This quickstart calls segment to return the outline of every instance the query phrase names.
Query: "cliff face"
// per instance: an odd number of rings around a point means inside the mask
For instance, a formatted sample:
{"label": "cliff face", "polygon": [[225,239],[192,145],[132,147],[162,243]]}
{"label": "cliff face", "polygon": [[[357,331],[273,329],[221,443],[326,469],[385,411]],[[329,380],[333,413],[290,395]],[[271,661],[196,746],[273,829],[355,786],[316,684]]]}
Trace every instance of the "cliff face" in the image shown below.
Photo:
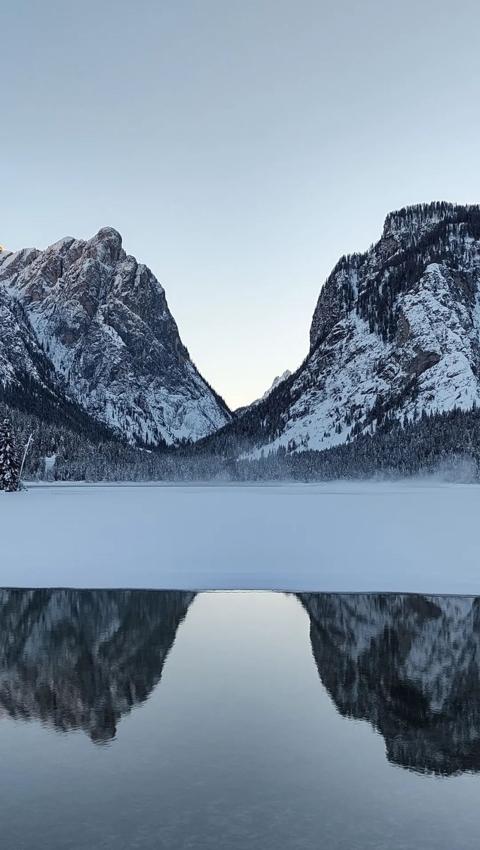
{"label": "cliff face", "polygon": [[410,770],[448,776],[462,771],[480,771],[480,600],[475,598],[407,596],[380,594],[300,594],[300,599],[311,620],[310,636],[313,654],[319,675],[339,712],[346,717],[366,720],[385,738],[387,759]]}
{"label": "cliff face", "polygon": [[210,440],[210,446],[255,456],[284,448],[288,451],[319,450],[350,441],[363,433],[373,433],[391,420],[411,421],[423,415],[459,409],[468,410],[480,402],[480,207],[464,207],[441,203],[407,208],[387,215],[381,239],[365,253],[346,256],[339,261],[320,292],[310,328],[310,351],[299,369],[270,392],[266,398],[242,411],[242,415]]}
{"label": "cliff face", "polygon": [[366,427],[376,428],[387,416],[411,419],[423,413],[441,412],[455,408],[469,409],[480,400],[480,320],[479,297],[480,261],[480,209],[440,204],[403,209],[387,216],[381,240],[364,254],[343,258],[332,273],[320,295],[313,317],[310,334],[310,355],[292,387],[293,404],[286,430],[296,431],[311,449],[344,441]]}
{"label": "cliff face", "polygon": [[168,307],[164,290],[149,269],[123,250],[120,234],[110,228],[104,228],[88,241],[66,238],[42,251],[34,250],[0,254],[0,382],[21,388],[33,382],[39,392],[48,390],[75,403],[93,419],[133,443],[172,444],[205,436],[230,420],[228,408],[203,379],[190,359]]}
{"label": "cliff face", "polygon": [[160,445],[202,440],[201,451],[230,455],[260,456],[261,452],[319,450],[350,441],[396,422],[414,421],[423,415],[470,408],[480,403],[480,208],[437,203],[404,209],[387,215],[381,239],[365,253],[342,257],[321,290],[311,323],[309,355],[293,375],[286,374],[260,399],[234,417],[193,366],[166,301],[164,290],[149,270],[123,251],[120,234],[107,227],[89,241],[66,238],[44,251],[26,250],[14,254],[0,253],[0,391],[21,395],[23,409],[30,407],[33,395],[55,399],[56,410],[64,404],[73,404],[93,421],[134,443]]}

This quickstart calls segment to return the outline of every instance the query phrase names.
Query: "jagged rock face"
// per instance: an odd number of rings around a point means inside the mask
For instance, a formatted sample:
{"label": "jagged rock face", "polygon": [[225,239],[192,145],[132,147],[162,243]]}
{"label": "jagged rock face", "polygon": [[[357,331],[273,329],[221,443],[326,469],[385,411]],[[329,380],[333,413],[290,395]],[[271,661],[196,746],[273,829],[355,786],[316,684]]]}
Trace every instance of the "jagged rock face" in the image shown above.
{"label": "jagged rock face", "polygon": [[[96,420],[133,442],[174,444],[184,440],[196,440],[224,425],[230,418],[229,410],[198,373],[181,341],[176,324],[168,308],[164,290],[149,269],[124,252],[120,235],[112,228],[105,228],[89,241],[66,238],[42,251],[21,251],[15,254],[0,254],[0,328],[11,326],[9,338],[0,343],[0,380],[4,384],[23,381],[25,375],[39,379],[35,363],[21,348],[26,346],[49,364],[59,392],[63,392]],[[23,313],[23,325],[12,326],[10,314]]]}
{"label": "jagged rock face", "polygon": [[309,614],[311,625],[310,634],[313,654],[321,680],[342,716],[368,721],[385,739],[387,757],[391,762],[412,770],[443,775],[480,770],[480,598],[339,594],[300,594],[299,598]]}
{"label": "jagged rock face", "polygon": [[119,720],[137,705],[145,701],[161,677],[166,658],[175,639],[176,633],[194,597],[194,593],[180,592],[37,590],[0,590],[0,711],[15,719],[43,721],[61,731],[83,729],[95,743],[114,738]]}
{"label": "jagged rock face", "polygon": [[3,384],[14,382],[21,369],[38,381],[48,381],[48,377],[52,370],[50,365],[42,350],[40,345],[32,333],[30,325],[20,305],[16,304],[0,286],[0,379]]}
{"label": "jagged rock face", "polygon": [[408,208],[388,215],[380,241],[364,254],[342,258],[323,287],[312,319],[309,355],[294,375],[253,412],[245,412],[261,424],[248,430],[255,435],[256,454],[284,446],[290,450],[323,449],[382,426],[388,417],[403,421],[427,413],[445,412],[454,408],[469,409],[480,401],[480,207],[462,207],[443,203]]}

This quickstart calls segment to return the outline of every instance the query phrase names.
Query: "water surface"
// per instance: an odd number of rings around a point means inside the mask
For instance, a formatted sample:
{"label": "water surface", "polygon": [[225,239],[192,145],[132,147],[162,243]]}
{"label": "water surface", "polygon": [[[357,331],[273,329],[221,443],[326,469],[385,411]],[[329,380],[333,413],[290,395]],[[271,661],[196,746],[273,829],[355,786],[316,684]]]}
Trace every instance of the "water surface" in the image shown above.
{"label": "water surface", "polygon": [[480,829],[478,806],[480,758],[480,598],[340,594],[209,593],[122,591],[0,591],[0,798],[2,846],[23,850],[75,850],[145,848],[220,848],[268,850],[321,847],[346,850],[417,848],[443,850],[478,848]]}

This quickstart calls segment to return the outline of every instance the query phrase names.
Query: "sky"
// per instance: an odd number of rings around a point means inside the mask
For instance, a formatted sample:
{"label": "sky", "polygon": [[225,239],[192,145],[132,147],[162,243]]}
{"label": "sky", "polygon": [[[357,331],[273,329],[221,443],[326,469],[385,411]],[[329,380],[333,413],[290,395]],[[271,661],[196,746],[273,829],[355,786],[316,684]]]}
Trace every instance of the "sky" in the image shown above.
{"label": "sky", "polygon": [[27,246],[45,247],[65,235],[87,238],[106,224],[121,231],[126,251],[150,266],[163,285],[183,340],[200,371],[234,409],[261,395],[278,374],[297,367],[307,353],[310,321],[322,285],[341,254],[364,250],[379,237],[386,212],[409,204],[438,200],[479,203],[480,59],[478,44],[480,5],[470,0],[455,4],[445,0],[331,0],[95,0],[3,0],[0,18],[0,243],[12,250]]}

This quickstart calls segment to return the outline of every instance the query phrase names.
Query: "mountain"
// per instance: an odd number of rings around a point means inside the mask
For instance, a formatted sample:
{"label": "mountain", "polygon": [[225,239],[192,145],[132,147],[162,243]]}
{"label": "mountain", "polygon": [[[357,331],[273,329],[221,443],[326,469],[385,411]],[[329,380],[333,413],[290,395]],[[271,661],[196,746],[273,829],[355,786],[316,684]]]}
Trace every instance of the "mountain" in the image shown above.
{"label": "mountain", "polygon": [[89,241],[65,238],[43,251],[32,249],[12,253],[0,252],[0,388],[6,401],[34,413],[55,409],[59,417],[83,418],[134,444],[170,445],[203,437],[227,423],[232,417],[226,405],[199,374],[180,338],[177,326],[169,310],[163,288],[149,269],[124,252],[120,234],[112,228],[103,228]]}
{"label": "mountain", "polygon": [[[239,472],[234,463],[239,457],[262,462],[262,456],[304,458],[292,473],[324,475],[368,473],[380,466],[410,472],[416,467],[430,468],[450,454],[472,455],[471,412],[480,402],[480,207],[438,203],[405,208],[387,215],[381,239],[365,253],[342,257],[322,288],[311,322],[309,353],[295,373],[281,375],[262,398],[233,415],[197,371],[181,341],[162,288],[150,271],[124,252],[118,232],[105,228],[89,241],[67,238],[43,251],[0,252],[0,414],[3,405],[55,428],[60,424],[88,442],[82,449],[71,440],[68,450],[58,453],[58,469],[75,476],[92,475],[92,458],[88,446],[120,436],[134,446],[195,444],[175,455],[183,477],[207,475],[206,458],[210,458],[218,475],[226,459],[228,476],[271,475],[268,469]],[[51,451],[45,441],[34,446],[29,473],[41,474],[42,455]],[[116,474],[131,475],[135,459],[115,459]],[[153,470],[142,461],[138,475],[171,476],[173,470]],[[430,436],[440,430],[443,436],[437,456],[432,457]],[[17,420],[23,436],[31,431],[31,420]],[[101,470],[110,468],[113,449],[107,448]],[[417,451],[403,450],[412,437]],[[362,463],[357,462],[356,448],[361,449]],[[447,417],[464,410],[464,418]],[[71,469],[76,454],[81,462]],[[50,441],[57,447],[56,433]]]}
{"label": "mountain", "polygon": [[276,388],[291,376],[291,371],[287,369],[279,376],[275,377],[271,385],[261,397],[261,398],[252,403],[257,404],[262,401],[266,400]]}
{"label": "mountain", "polygon": [[0,590],[0,712],[19,720],[39,720],[61,731],[83,729],[96,744],[115,738],[117,723],[136,706],[144,703],[160,679],[167,656],[174,642],[178,628],[183,620],[194,597],[193,593],[164,591]]}
{"label": "mountain", "polygon": [[203,443],[204,450],[231,455],[244,453],[252,458],[284,447],[287,451],[322,450],[376,431],[392,421],[412,422],[423,414],[442,413],[456,408],[469,410],[480,402],[480,207],[436,203],[405,208],[387,215],[381,239],[365,253],[341,257],[322,289],[311,322],[309,353],[299,369],[270,392],[265,399],[246,409],[242,415]]}
{"label": "mountain", "polygon": [[465,771],[480,772],[480,599],[471,597],[434,597],[387,594],[300,594],[300,599],[310,618],[310,636],[313,655],[321,680],[342,716],[367,721],[384,737],[388,761],[417,772],[447,776]]}
{"label": "mountain", "polygon": [[236,417],[241,415],[251,408],[257,406],[260,402],[265,401],[272,392],[284,381],[291,376],[290,370],[286,370],[280,375],[275,377],[269,388],[265,391],[261,397],[255,400],[248,405],[238,408],[234,412]]}

